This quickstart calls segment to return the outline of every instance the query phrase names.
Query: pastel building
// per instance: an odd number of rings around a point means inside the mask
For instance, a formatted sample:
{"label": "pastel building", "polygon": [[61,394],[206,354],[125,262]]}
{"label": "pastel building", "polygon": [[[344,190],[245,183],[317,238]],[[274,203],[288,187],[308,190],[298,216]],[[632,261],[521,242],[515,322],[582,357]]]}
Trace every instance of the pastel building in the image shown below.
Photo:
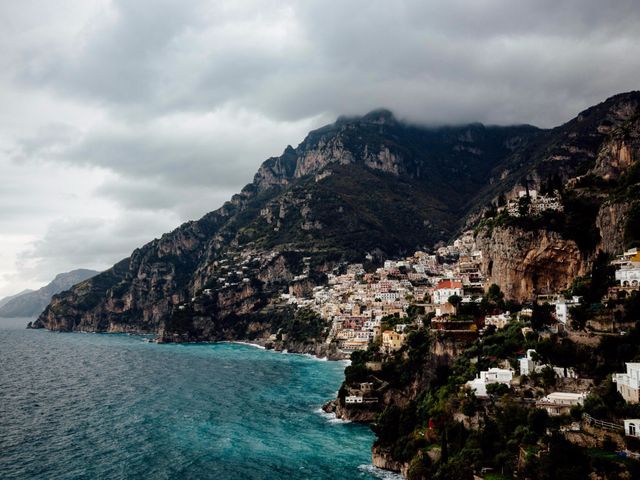
{"label": "pastel building", "polygon": [[389,354],[398,350],[402,347],[404,341],[405,335],[391,330],[387,330],[382,333],[382,352]]}

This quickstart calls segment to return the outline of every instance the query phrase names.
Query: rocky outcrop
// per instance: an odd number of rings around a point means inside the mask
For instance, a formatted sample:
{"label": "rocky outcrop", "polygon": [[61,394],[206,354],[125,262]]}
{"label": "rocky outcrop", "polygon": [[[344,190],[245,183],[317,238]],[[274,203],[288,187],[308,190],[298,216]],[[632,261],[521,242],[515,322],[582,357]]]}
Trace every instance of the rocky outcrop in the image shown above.
{"label": "rocky outcrop", "polygon": [[351,407],[347,407],[338,399],[334,399],[326,403],[322,408],[325,412],[335,414],[336,418],[357,423],[370,423],[374,421],[376,417],[380,412],[376,406],[371,407],[370,405],[359,405]]}
{"label": "rocky outcrop", "polygon": [[575,277],[586,273],[588,266],[587,260],[583,255],[574,241],[563,239],[558,233],[546,230],[526,231],[513,227],[498,227],[480,231],[476,239],[477,247],[483,252],[482,271],[489,283],[494,283],[500,286],[506,297],[522,302],[535,299],[535,295],[555,293],[568,288]]}
{"label": "rocky outcrop", "polygon": [[601,177],[605,181],[617,180],[621,175],[628,171],[632,164],[638,160],[640,152],[640,118],[636,115],[613,131],[608,141],[603,145],[598,154],[595,165],[590,171],[591,174]]}
{"label": "rocky outcrop", "polygon": [[398,461],[394,459],[391,450],[380,446],[374,445],[372,448],[372,464],[378,468],[399,473],[405,478],[407,477],[409,467],[408,463]]}
{"label": "rocky outcrop", "polygon": [[269,342],[264,343],[266,348],[289,353],[311,355],[318,358],[330,360],[343,360],[349,358],[339,350],[335,344],[328,344],[324,342],[293,342],[284,340],[286,341]]}
{"label": "rocky outcrop", "polygon": [[596,219],[596,223],[601,239],[598,245],[597,249],[612,255],[621,253],[624,249],[624,232],[627,219],[631,206],[629,203],[606,202],[601,206]]}

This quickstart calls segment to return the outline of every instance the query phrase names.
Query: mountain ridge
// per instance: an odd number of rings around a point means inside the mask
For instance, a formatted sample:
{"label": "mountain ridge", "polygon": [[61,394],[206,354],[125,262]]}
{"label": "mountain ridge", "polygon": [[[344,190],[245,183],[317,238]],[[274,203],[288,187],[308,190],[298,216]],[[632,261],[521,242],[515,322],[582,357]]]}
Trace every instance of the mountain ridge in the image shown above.
{"label": "mountain ridge", "polygon": [[70,288],[77,283],[84,281],[100,273],[97,271],[86,269],[75,269],[71,271],[57,274],[51,282],[37,290],[27,290],[13,296],[3,299],[0,305],[0,317],[30,317],[38,315],[46,308],[54,295]]}
{"label": "mountain ridge", "polygon": [[[361,259],[366,252],[389,257],[449,239],[462,228],[478,220],[487,204],[501,194],[513,190],[524,177],[533,185],[541,184],[551,172],[567,179],[590,167],[607,135],[638,110],[640,92],[630,92],[609,98],[555,129],[543,130],[531,126],[489,127],[480,124],[428,128],[405,124],[380,112],[353,118],[342,117],[336,122],[313,131],[295,148],[288,146],[281,156],[269,158],[260,166],[252,182],[219,209],[187,223],[140,248],[110,270],[54,299],[34,326],[66,330],[81,329],[107,331],[163,331],[180,305],[205,288],[215,291],[211,304],[193,316],[194,330],[210,338],[226,337],[226,316],[256,313],[274,306],[273,301],[306,271],[307,282],[298,282],[300,288],[308,288],[343,261]],[[249,273],[230,276],[222,265],[243,261]],[[303,266],[303,257],[310,257],[311,266]]]}

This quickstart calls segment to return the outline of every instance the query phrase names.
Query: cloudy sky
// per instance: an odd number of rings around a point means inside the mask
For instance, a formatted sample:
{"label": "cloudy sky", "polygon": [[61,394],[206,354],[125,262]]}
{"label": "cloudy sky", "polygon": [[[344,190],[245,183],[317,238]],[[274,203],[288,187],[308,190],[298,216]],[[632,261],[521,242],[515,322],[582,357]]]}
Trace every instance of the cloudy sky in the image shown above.
{"label": "cloudy sky", "polygon": [[261,161],[302,140],[306,132],[343,114],[359,114],[383,105],[409,121],[431,124],[477,121],[500,124],[530,123],[545,127],[562,123],[584,108],[616,93],[640,88],[640,0],[592,1],[585,0],[469,1],[310,0],[23,0],[0,5],[0,296],[43,285],[57,273],[79,267],[103,269],[129,254],[131,250],[182,223],[216,208],[250,180]]}

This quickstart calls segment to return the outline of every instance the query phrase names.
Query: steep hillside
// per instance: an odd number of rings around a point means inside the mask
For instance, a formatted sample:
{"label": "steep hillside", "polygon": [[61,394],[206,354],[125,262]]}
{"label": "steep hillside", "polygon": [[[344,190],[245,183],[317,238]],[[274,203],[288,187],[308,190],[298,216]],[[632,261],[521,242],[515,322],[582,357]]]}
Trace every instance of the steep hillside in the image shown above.
{"label": "steep hillside", "polygon": [[[323,281],[325,273],[346,260],[362,260],[367,252],[375,256],[391,256],[426,247],[450,238],[458,229],[481,218],[484,206],[526,179],[533,187],[553,176],[565,180],[593,168],[605,142],[638,111],[639,93],[615,96],[556,129],[542,130],[530,126],[492,127],[476,124],[454,127],[427,128],[401,123],[387,110],[376,111],[359,118],[340,118],[337,122],[310,133],[297,148],[287,147],[281,156],[265,160],[251,183],[221,208],[146,245],[109,270],[55,298],[34,326],[61,330],[177,332],[194,338],[226,338],[251,335],[270,329],[279,294],[292,288],[301,292]],[[569,271],[580,272],[588,256],[583,245],[578,244],[580,262]],[[573,241],[569,222],[557,235],[564,241]],[[534,261],[530,271],[538,271]],[[496,261],[490,265],[500,271]]]}
{"label": "steep hillside", "polygon": [[551,131],[545,145],[537,138],[535,148],[528,148],[521,155],[530,155],[530,168],[505,177],[504,189],[509,189],[509,180],[522,188],[525,183],[532,189],[549,190],[548,183],[553,183],[563,206],[563,212],[549,212],[542,215],[516,219],[486,213],[478,231],[478,245],[484,252],[484,272],[490,282],[500,285],[509,297],[520,301],[529,300],[540,294],[556,292],[569,287],[574,279],[587,273],[596,254],[600,251],[610,255],[620,253],[623,249],[640,245],[640,180],[638,160],[640,156],[640,95],[636,92],[618,95],[595,107],[590,108],[563,126]]}
{"label": "steep hillside", "polygon": [[74,285],[98,274],[100,272],[86,269],[79,269],[68,272],[59,274],[47,285],[35,291],[26,291],[10,298],[0,306],[0,317],[30,317],[38,315],[47,307],[53,295],[61,292],[70,288]]}

